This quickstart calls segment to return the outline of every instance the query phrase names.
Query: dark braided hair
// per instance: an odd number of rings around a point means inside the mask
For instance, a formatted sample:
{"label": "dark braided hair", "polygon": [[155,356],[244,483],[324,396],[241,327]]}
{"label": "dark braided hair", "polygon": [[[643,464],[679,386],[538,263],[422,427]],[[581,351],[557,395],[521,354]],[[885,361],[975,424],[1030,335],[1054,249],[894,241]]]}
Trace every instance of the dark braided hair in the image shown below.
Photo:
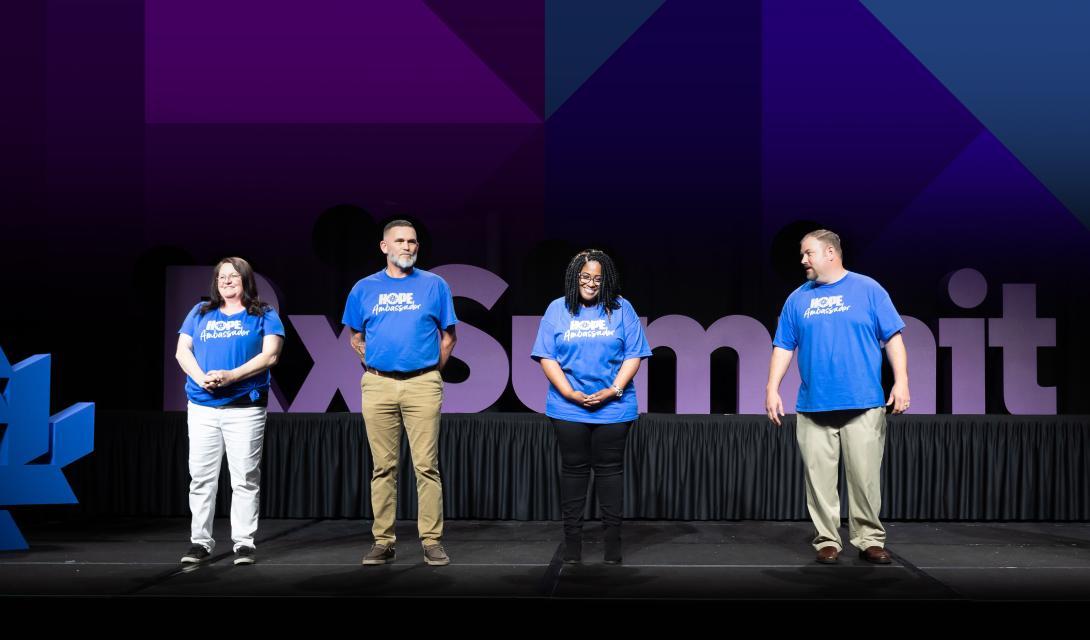
{"label": "dark braided hair", "polygon": [[565,306],[573,316],[577,314],[582,301],[579,291],[579,274],[584,264],[593,261],[598,262],[601,266],[602,281],[599,288],[598,303],[602,305],[609,316],[612,310],[621,308],[618,300],[621,291],[619,277],[612,261],[606,253],[596,249],[586,249],[575,255],[568,266],[565,277]]}

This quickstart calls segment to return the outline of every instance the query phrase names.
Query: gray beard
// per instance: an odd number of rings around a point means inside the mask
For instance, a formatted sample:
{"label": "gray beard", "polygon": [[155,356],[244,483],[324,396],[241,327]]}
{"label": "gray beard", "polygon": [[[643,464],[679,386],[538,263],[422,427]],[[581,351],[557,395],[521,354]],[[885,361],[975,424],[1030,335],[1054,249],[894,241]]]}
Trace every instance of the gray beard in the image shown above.
{"label": "gray beard", "polygon": [[402,256],[395,259],[394,262],[395,265],[402,269],[407,269],[412,268],[415,264],[417,255],[413,255],[408,257]]}

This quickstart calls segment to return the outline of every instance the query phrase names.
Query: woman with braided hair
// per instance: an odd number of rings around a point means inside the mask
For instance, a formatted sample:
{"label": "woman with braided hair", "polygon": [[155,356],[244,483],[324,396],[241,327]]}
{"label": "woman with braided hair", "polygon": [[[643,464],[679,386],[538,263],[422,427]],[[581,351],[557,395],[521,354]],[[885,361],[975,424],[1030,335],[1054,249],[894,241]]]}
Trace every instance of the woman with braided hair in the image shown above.
{"label": "woman with braided hair", "polygon": [[561,493],[565,548],[564,561],[571,564],[581,562],[583,516],[591,468],[594,472],[604,528],[605,563],[620,564],[624,481],[623,470],[624,450],[628,432],[639,412],[632,382],[642,359],[652,355],[638,315],[628,301],[620,296],[620,281],[611,258],[600,250],[590,249],[579,252],[570,262],[565,277],[565,295],[551,303],[543,316],[531,356],[540,363],[550,383],[545,412],[551,420],[561,453]]}

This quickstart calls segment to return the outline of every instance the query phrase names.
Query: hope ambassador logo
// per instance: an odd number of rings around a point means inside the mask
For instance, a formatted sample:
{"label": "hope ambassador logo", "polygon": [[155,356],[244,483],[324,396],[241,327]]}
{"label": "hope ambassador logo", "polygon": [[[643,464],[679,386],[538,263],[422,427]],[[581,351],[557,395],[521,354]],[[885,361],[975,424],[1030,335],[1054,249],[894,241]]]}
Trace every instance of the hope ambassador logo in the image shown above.
{"label": "hope ambassador logo", "polygon": [[836,313],[848,311],[851,307],[850,305],[845,305],[843,299],[843,295],[838,295],[834,296],[827,296],[812,298],[808,309],[804,312],[803,317],[805,319],[815,315],[828,315]]}
{"label": "hope ambassador logo", "polygon": [[233,337],[243,337],[249,335],[250,331],[244,328],[241,320],[219,321],[213,320],[209,320],[200,334],[199,337],[202,342],[214,339],[221,339]]}
{"label": "hope ambassador logo", "polygon": [[564,332],[563,338],[566,342],[567,340],[614,336],[614,331],[609,328],[605,320],[571,320],[568,330]]}
{"label": "hope ambassador logo", "polygon": [[378,296],[378,302],[372,307],[372,314],[375,315],[386,312],[394,312],[415,311],[421,308],[420,304],[415,303],[413,292],[400,292],[398,293],[380,293]]}

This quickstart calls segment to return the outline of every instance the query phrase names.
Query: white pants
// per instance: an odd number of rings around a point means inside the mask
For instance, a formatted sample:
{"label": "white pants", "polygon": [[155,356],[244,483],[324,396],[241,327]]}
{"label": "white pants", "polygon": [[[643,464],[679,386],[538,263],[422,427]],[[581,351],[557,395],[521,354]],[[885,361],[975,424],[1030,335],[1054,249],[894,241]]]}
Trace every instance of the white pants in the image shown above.
{"label": "white pants", "polygon": [[223,455],[226,450],[233,495],[231,505],[231,533],[235,552],[241,546],[254,547],[254,535],[258,525],[260,465],[267,409],[263,407],[237,407],[215,408],[188,403],[189,468],[191,479],[189,499],[192,516],[191,527],[191,543],[204,545],[211,553],[215,546],[212,532],[218,482]]}

